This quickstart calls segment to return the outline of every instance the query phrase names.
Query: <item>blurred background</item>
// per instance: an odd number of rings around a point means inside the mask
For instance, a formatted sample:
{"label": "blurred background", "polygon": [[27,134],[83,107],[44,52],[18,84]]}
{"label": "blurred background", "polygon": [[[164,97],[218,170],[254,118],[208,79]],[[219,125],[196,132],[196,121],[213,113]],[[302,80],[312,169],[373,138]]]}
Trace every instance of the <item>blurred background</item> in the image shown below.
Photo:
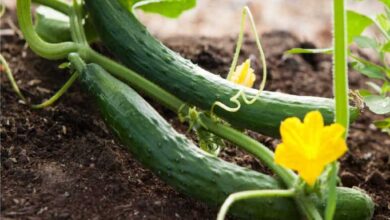
{"label": "blurred background", "polygon": [[[138,11],[139,17],[152,33],[161,37],[167,37],[175,35],[200,36],[218,37],[223,36],[236,36],[239,30],[241,10],[245,5],[249,6],[254,16],[258,30],[261,33],[272,30],[286,30],[295,33],[298,37],[302,39],[316,42],[317,46],[329,46],[331,43],[331,30],[332,0],[199,0],[196,8],[186,12],[178,19],[173,19],[163,18],[159,15],[147,14]],[[366,0],[362,1],[354,0],[347,0],[348,4],[348,8],[353,9],[368,15],[372,15],[379,11],[383,10],[381,4],[376,0]],[[9,7],[14,7],[16,0],[1,0]],[[371,34],[375,34],[375,30],[371,30]]]}
{"label": "blurred background", "polygon": [[[253,14],[259,32],[262,33],[272,30],[286,30],[294,33],[300,38],[305,40],[314,41],[319,46],[330,46],[332,34],[331,32],[332,0],[198,0],[198,4],[196,8],[184,13],[178,20],[166,19],[160,19],[155,15],[147,14],[140,12],[138,13],[141,19],[153,33],[163,37],[170,36],[174,33],[179,35],[206,36],[216,37],[223,36],[237,36],[239,29],[241,10],[245,5],[249,6]],[[348,4],[348,8],[361,12],[367,15],[373,15],[379,11],[383,10],[383,6],[376,0],[367,0],[363,1],[347,0]],[[376,30],[370,30],[372,35]]]}

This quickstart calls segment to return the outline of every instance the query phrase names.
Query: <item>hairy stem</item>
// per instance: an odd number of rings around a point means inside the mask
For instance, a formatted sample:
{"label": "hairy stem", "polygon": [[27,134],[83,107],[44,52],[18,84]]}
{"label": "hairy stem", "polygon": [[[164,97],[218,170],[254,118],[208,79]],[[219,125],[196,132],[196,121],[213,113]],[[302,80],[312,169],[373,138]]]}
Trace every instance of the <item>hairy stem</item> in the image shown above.
{"label": "hairy stem", "polygon": [[[334,69],[334,82],[335,110],[335,122],[340,124],[345,127],[345,138],[348,134],[349,122],[348,87],[348,70],[347,61],[348,51],[347,36],[346,32],[347,28],[345,4],[345,0],[333,0],[333,16],[334,30],[333,45],[334,51],[333,55]],[[336,197],[337,195],[336,190],[337,168],[337,162],[332,162],[331,167],[330,176],[328,184],[328,199],[325,212],[325,220],[332,220],[336,209]]]}
{"label": "hairy stem", "polygon": [[70,6],[69,4],[63,1],[57,0],[31,0],[35,3],[36,3],[49,7],[58,11],[64,14],[69,14]]}

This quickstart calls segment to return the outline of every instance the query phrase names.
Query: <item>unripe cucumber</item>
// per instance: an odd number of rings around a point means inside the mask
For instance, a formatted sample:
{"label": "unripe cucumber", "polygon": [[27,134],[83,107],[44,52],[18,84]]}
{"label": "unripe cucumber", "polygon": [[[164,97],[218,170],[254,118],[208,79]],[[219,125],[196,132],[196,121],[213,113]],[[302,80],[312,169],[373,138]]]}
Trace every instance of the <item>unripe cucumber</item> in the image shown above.
{"label": "unripe cucumber", "polygon": [[[164,120],[147,102],[132,89],[109,74],[99,66],[95,64],[88,64],[80,75],[81,83],[97,101],[103,117],[108,125],[124,144],[141,163],[150,169],[164,181],[179,191],[185,194],[217,207],[222,204],[229,194],[243,190],[266,189],[282,189],[284,185],[274,178],[224,161],[199,149],[183,135],[176,132],[169,123]],[[291,219],[301,219],[293,200],[288,198],[263,198],[238,202],[231,211],[234,215],[248,219],[270,219],[274,220]],[[338,199],[335,219],[346,220],[361,220],[370,219],[373,212],[373,204],[370,198],[362,192],[346,188],[338,188]],[[312,199],[322,210],[325,200]]]}
{"label": "unripe cucumber", "polygon": [[[132,69],[184,101],[209,111],[216,100],[229,105],[234,106],[229,100],[241,87],[234,84],[197,66],[166,47],[152,36],[141,23],[116,0],[86,0],[86,5],[98,33],[103,43],[119,60]],[[270,136],[279,136],[279,130],[280,122],[286,118],[292,116],[303,118],[308,111],[320,110],[324,117],[326,123],[332,123],[334,118],[334,104],[333,100],[325,98],[292,95],[275,92],[264,91],[255,103],[251,105],[243,104],[238,112],[231,113],[217,107],[216,113],[236,127],[251,129]],[[351,121],[358,116],[358,109],[351,107],[350,112]],[[249,96],[254,96],[258,90],[245,88],[245,93]]]}

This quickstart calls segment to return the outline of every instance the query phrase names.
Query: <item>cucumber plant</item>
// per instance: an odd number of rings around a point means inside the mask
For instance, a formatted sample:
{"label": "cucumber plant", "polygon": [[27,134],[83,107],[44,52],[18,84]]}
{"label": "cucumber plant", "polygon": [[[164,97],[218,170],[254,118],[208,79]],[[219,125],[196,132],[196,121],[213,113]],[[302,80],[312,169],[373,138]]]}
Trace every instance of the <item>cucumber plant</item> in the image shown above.
{"label": "cucumber plant", "polygon": [[[216,102],[225,104],[233,108],[237,106],[237,101],[232,103],[230,99],[240,92],[251,99],[255,103],[242,105],[236,113],[230,112],[220,108],[215,108],[215,114],[237,127],[242,128],[248,128],[270,136],[279,136],[279,126],[281,121],[290,116],[296,116],[303,118],[306,113],[313,110],[320,110],[324,117],[327,124],[331,123],[334,115],[333,100],[325,98],[298,96],[275,92],[263,91],[260,96],[257,89],[243,88],[217,76],[201,68],[176,54],[150,35],[143,25],[139,23],[136,17],[132,14],[117,1],[98,1],[85,1],[89,14],[89,19],[93,21],[95,28],[104,44],[126,65],[144,76],[169,92],[174,93],[182,100],[207,111],[213,108]],[[351,120],[355,119],[360,111],[356,108],[351,106]],[[272,109],[285,109],[276,112]],[[239,99],[239,96],[234,98]]]}
{"label": "cucumber plant", "polygon": [[[74,0],[72,5],[56,0],[35,0],[40,3],[61,11],[69,16],[71,41],[51,43],[44,40],[38,35],[33,26],[30,8],[31,0],[17,0],[17,14],[20,27],[32,50],[39,55],[48,59],[70,59],[71,69],[77,71],[57,94],[61,94],[79,77],[81,83],[96,100],[107,124],[119,138],[133,153],[137,159],[168,183],[184,193],[214,205],[220,205],[229,194],[244,190],[256,190],[255,194],[249,191],[250,197],[262,197],[255,200],[242,202],[232,208],[235,214],[246,218],[279,219],[291,218],[300,220],[303,216],[308,219],[322,219],[322,215],[329,219],[348,219],[370,219],[373,213],[373,204],[371,199],[361,191],[335,187],[337,165],[334,161],[328,175],[324,175],[324,184],[312,187],[307,185],[302,178],[291,170],[274,160],[274,153],[260,143],[234,128],[206,110],[191,115],[192,104],[183,101],[137,73],[98,53],[89,47],[84,27],[85,19],[83,8],[79,1]],[[196,147],[182,135],[176,133],[168,123],[132,89],[128,85],[141,91],[165,105],[172,110],[188,116],[206,131],[234,144],[256,157],[279,177],[275,178],[230,164]],[[345,94],[346,88],[345,75],[341,68],[345,63],[340,62],[343,46],[335,59],[341,72],[335,71],[336,87],[336,120],[347,129],[349,117],[348,105]],[[111,19],[112,14],[120,15],[119,18],[130,19],[121,21],[131,24],[133,17],[121,17],[125,12],[118,2],[98,0],[113,7],[106,8],[110,13],[104,13],[100,19]],[[241,88],[221,80],[221,85],[232,89],[226,96],[239,93]],[[94,3],[95,1],[85,1],[89,9]],[[277,104],[283,106],[283,99],[277,99]],[[159,67],[168,68],[167,61],[161,60],[165,64]],[[123,26],[118,24],[116,31],[120,31]],[[335,5],[343,11],[340,2]],[[212,85],[213,81],[203,81]],[[230,114],[239,114],[239,110]],[[102,33],[97,28],[100,38]],[[183,58],[175,57],[181,62]],[[320,187],[325,185],[325,190]],[[243,123],[243,127],[249,126]],[[292,113],[301,116],[296,112]],[[170,61],[171,65],[176,66]]]}

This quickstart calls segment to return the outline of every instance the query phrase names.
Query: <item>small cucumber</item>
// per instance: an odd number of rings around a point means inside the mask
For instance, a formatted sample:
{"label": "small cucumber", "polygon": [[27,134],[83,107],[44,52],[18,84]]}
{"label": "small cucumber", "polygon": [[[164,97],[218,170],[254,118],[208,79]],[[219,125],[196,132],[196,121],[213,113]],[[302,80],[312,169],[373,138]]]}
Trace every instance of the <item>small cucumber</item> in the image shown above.
{"label": "small cucumber", "polygon": [[[86,0],[86,5],[98,33],[105,46],[122,62],[130,68],[147,78],[184,101],[206,110],[210,110],[215,101],[221,101],[226,104],[232,105],[229,100],[241,87],[234,84],[197,66],[166,47],[152,36],[141,23],[116,0]],[[324,117],[326,123],[332,123],[334,118],[334,103],[331,99],[315,97],[307,97],[264,91],[255,103],[251,105],[243,104],[238,112],[231,113],[216,107],[216,113],[236,127],[251,129],[270,136],[279,136],[279,130],[280,122],[286,118],[292,116],[303,118],[308,111],[320,110]],[[351,106],[350,111],[351,120],[355,119],[359,113],[357,108]],[[258,90],[250,89],[245,89],[246,96],[254,96]]]}
{"label": "small cucumber", "polygon": [[[59,43],[73,40],[71,39],[70,28],[69,17],[48,7],[44,6],[40,6],[36,9],[35,30],[40,37],[44,40],[51,43]],[[91,43],[97,41],[98,38],[94,28],[91,22],[87,19],[84,26],[88,41]]]}
{"label": "small cucumber", "polygon": [[[132,89],[109,74],[99,66],[95,64],[88,64],[80,74],[81,83],[95,99],[107,124],[125,145],[140,162],[151,170],[164,181],[179,191],[214,206],[220,206],[229,194],[239,191],[258,189],[278,189],[283,188],[283,184],[273,177],[266,175],[226,162],[199,149],[183,135],[176,132],[169,123],[162,118],[147,102]],[[268,219],[272,220],[291,219],[301,219],[293,200],[288,198],[262,198],[239,202],[233,206],[231,213],[237,216],[247,219]],[[370,198],[362,192],[347,188],[338,188],[338,198],[335,219],[344,220],[369,220],[373,212],[373,204]],[[325,200],[312,199],[320,209],[324,208]]]}

